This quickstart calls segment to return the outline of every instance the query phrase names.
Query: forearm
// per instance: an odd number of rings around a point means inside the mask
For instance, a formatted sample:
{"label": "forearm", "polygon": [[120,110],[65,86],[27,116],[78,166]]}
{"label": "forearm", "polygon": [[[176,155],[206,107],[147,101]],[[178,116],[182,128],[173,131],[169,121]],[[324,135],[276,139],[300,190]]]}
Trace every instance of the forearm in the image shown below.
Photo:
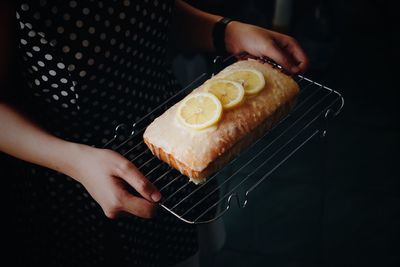
{"label": "forearm", "polygon": [[79,154],[80,145],[62,140],[48,133],[36,125],[15,109],[6,103],[0,101],[0,123],[1,127],[0,134],[0,151],[26,161],[68,174],[73,164],[73,161]]}
{"label": "forearm", "polygon": [[211,14],[200,10],[193,7],[181,0],[175,0],[176,15],[175,20],[177,35],[180,44],[181,44],[185,47],[193,50],[210,52],[214,51],[214,47],[212,37],[212,32],[214,25],[217,21],[221,19],[221,16]]}

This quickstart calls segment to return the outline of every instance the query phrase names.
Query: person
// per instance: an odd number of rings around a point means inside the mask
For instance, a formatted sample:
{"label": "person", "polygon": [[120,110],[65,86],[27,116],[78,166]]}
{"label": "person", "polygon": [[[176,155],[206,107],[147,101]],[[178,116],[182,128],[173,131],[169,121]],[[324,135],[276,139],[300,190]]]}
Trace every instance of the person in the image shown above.
{"label": "person", "polygon": [[[170,266],[185,260],[197,251],[196,228],[182,222],[167,213],[154,217],[161,193],[140,171],[131,161],[114,151],[101,148],[112,134],[112,129],[121,122],[131,122],[141,117],[180,88],[170,70],[166,58],[169,28],[172,24],[181,44],[197,51],[215,52],[214,27],[222,17],[198,10],[181,0],[67,1],[42,1],[17,1],[16,10],[4,4],[1,9],[0,38],[9,42],[2,42],[0,53],[0,65],[2,84],[0,95],[0,151],[23,161],[14,175],[18,188],[16,196],[20,221],[16,226],[21,234],[21,255],[32,264],[59,266],[97,266],[101,265],[132,266]],[[255,56],[268,56],[293,74],[305,71],[307,67],[307,57],[295,39],[283,34],[237,21],[231,21],[225,25],[222,37],[223,48],[230,54],[237,54],[244,51]],[[10,75],[12,47],[16,48],[17,74],[20,85],[5,82]],[[16,38],[12,37],[13,17],[16,23]],[[130,189],[136,190],[141,196],[132,194]]]}

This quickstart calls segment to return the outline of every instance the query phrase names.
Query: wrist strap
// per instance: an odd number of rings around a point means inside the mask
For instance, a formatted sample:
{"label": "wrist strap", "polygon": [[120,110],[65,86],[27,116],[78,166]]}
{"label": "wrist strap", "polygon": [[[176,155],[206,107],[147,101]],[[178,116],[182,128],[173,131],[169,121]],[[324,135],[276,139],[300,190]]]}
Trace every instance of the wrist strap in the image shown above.
{"label": "wrist strap", "polygon": [[225,54],[227,53],[225,43],[225,29],[228,23],[229,23],[233,20],[232,19],[225,17],[224,17],[217,22],[216,22],[213,28],[212,34],[213,42],[214,47],[217,54]]}

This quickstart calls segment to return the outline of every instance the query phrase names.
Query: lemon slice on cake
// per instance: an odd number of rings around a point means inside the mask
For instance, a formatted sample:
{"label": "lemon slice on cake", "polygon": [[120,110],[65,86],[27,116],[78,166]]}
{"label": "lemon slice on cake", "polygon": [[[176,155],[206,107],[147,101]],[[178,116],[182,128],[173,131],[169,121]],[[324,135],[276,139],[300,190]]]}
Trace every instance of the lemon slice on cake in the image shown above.
{"label": "lemon slice on cake", "polygon": [[240,83],[232,81],[226,80],[213,80],[206,84],[206,91],[211,93],[217,97],[220,101],[224,109],[232,108],[236,106],[241,103],[244,97],[244,88]]}
{"label": "lemon slice on cake", "polygon": [[220,120],[222,113],[222,107],[221,103],[218,98],[214,95],[210,93],[206,92],[199,92],[201,93],[196,93],[185,98],[179,106],[177,115],[182,124],[188,127],[199,130],[212,126]]}
{"label": "lemon slice on cake", "polygon": [[265,85],[265,81],[264,76],[260,71],[253,69],[236,69],[238,70],[233,70],[227,74],[224,78],[224,79],[234,81],[242,84],[244,91],[246,95],[252,95],[256,94],[261,91],[264,87]]}

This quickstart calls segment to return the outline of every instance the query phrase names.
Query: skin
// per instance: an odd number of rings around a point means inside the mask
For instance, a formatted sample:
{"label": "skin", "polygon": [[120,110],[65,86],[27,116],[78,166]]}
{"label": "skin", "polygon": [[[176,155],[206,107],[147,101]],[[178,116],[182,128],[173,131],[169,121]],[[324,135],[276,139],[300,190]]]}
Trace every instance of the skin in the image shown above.
{"label": "skin", "polygon": [[[83,185],[90,194],[99,204],[107,217],[112,219],[124,214],[130,214],[145,218],[150,218],[154,216],[157,202],[161,199],[161,195],[157,188],[146,179],[131,162],[119,154],[111,150],[94,148],[86,145],[68,142],[51,135],[37,125],[8,101],[7,96],[12,87],[0,86],[0,125],[8,125],[0,130],[0,151],[26,161],[46,167],[68,175]],[[257,56],[268,56],[293,73],[304,72],[307,66],[307,58],[297,42],[291,37],[247,24],[238,22],[231,22],[226,29],[225,38],[227,51],[235,54],[244,51]],[[176,0],[176,30],[185,46],[198,51],[210,51],[214,50],[211,36],[213,26],[221,17],[198,10],[182,1]],[[12,43],[12,34],[8,31],[13,23],[13,19],[15,12],[11,7],[2,7],[0,13],[1,22],[0,27],[0,70],[1,84],[6,84],[7,80],[6,70],[11,61],[8,57]],[[142,197],[133,196],[127,190],[127,186],[134,188]]]}
{"label": "skin", "polygon": [[[304,72],[308,66],[308,59],[305,53],[297,41],[293,37],[252,25],[235,21],[231,21],[227,26],[225,30],[225,40],[226,50],[232,54],[238,54],[242,52],[246,52],[255,56],[265,56],[269,57],[282,66],[290,73],[295,74]],[[183,43],[183,45],[190,49],[210,52],[214,50],[211,34],[214,24],[222,18],[221,16],[210,14],[194,8],[183,1],[176,1],[176,28],[181,38],[179,43]]]}
{"label": "skin", "polygon": [[308,66],[308,59],[305,53],[296,40],[289,36],[252,25],[234,21],[227,25],[225,37],[226,48],[229,53],[238,54],[242,52],[246,52],[255,56],[266,56],[271,58],[289,72],[293,74],[297,74],[305,71]]}

